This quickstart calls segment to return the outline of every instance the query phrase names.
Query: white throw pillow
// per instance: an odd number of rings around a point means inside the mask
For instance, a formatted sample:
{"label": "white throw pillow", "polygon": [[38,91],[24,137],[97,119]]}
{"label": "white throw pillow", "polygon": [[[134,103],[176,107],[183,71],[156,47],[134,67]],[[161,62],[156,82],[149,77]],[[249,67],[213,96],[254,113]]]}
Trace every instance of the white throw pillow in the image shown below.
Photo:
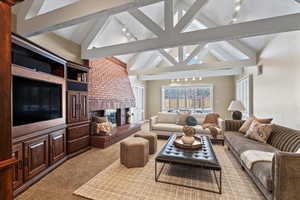
{"label": "white throw pillow", "polygon": [[296,152],[296,153],[300,153],[300,146],[299,148]]}

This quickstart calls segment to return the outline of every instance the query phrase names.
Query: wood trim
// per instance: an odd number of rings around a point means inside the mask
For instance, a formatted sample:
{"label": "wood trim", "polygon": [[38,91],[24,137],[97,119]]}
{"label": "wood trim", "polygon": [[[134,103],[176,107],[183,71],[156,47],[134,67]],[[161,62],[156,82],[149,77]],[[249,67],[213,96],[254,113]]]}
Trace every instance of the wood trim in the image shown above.
{"label": "wood trim", "polygon": [[67,63],[67,67],[73,68],[87,72],[89,71],[89,67],[87,66],[78,64],[71,61],[68,61]]}
{"label": "wood trim", "polygon": [[67,61],[64,58],[57,55],[48,50],[43,47],[40,46],[25,38],[15,33],[12,33],[12,39],[13,43],[14,43],[25,48],[41,55],[53,60],[62,64],[66,64]]}
{"label": "wood trim", "polygon": [[24,1],[22,0],[2,0],[3,2],[4,3],[5,3],[10,6],[13,6],[18,3]]}
{"label": "wood trim", "polygon": [[0,170],[1,170],[5,168],[10,167],[16,164],[17,162],[16,158],[13,157],[13,158],[8,159],[0,162]]}
{"label": "wood trim", "polygon": [[123,62],[115,57],[106,57],[108,58],[104,58],[116,64],[121,66],[122,67],[127,68],[127,64]]}
{"label": "wood trim", "polygon": [[15,1],[9,0],[5,0],[4,2],[0,2],[0,62],[0,108],[1,112],[0,117],[0,162],[4,162],[2,164],[7,167],[0,169],[0,200],[12,200],[13,184],[12,185],[13,179],[12,174],[13,172],[12,161],[10,160],[12,156],[11,131],[11,7]]}

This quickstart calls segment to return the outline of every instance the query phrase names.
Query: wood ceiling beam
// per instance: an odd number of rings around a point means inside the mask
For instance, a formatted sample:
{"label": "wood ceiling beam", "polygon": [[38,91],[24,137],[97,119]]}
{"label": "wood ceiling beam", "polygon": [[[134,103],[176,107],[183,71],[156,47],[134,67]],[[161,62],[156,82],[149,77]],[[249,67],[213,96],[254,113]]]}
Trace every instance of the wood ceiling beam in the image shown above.
{"label": "wood ceiling beam", "polygon": [[226,76],[230,76],[242,74],[243,70],[242,68],[235,68],[233,69],[213,70],[201,70],[193,71],[192,73],[185,71],[184,71],[180,73],[173,73],[154,75],[138,75],[138,80],[146,81],[149,80],[165,80],[189,78],[200,77],[209,77]]}
{"label": "wood ceiling beam", "polygon": [[164,14],[165,26],[165,30],[168,34],[172,34],[172,33],[174,26],[174,0],[164,0]]}
{"label": "wood ceiling beam", "polygon": [[178,63],[173,56],[169,54],[166,50],[162,49],[157,50],[159,51],[159,52],[163,57],[166,61],[173,65],[177,65]]}
{"label": "wood ceiling beam", "polygon": [[156,23],[150,18],[143,13],[143,12],[138,9],[133,9],[135,10],[128,11],[129,13],[130,14],[144,26],[153,33],[157,36],[160,36],[164,34],[164,30]]}
{"label": "wood ceiling beam", "polygon": [[107,15],[108,16],[104,16],[99,19],[96,20],[93,25],[91,29],[88,34],[82,42],[81,45],[81,50],[82,52],[85,51],[90,48],[93,44],[98,38],[98,36],[102,34],[102,33],[110,22],[111,21],[111,17]]}
{"label": "wood ceiling beam", "polygon": [[168,37],[166,36],[158,38],[137,41],[125,44],[121,44],[89,50],[88,50],[86,55],[83,55],[83,58],[87,59],[119,55],[132,53],[136,52],[147,51],[164,48],[170,48],[178,46],[187,45],[193,45],[201,43],[206,43],[213,42],[234,40],[251,37],[270,34],[293,31],[300,30],[300,13],[288,15],[263,19],[235,24],[226,25],[212,28],[189,32],[177,34]]}
{"label": "wood ceiling beam", "polygon": [[246,60],[228,61],[224,61],[207,63],[197,64],[188,65],[184,64],[180,64],[173,66],[166,67],[162,67],[151,69],[141,69],[128,71],[130,75],[149,75],[165,73],[169,73],[187,71],[209,70],[217,70],[231,68],[240,68],[245,67],[254,66],[257,64],[255,60],[249,59],[244,59]]}
{"label": "wood ceiling beam", "polygon": [[176,25],[174,29],[176,33],[177,32],[182,32],[192,21],[198,13],[203,6],[209,1],[207,0],[199,0],[195,1],[186,13],[180,20]]}
{"label": "wood ceiling beam", "polygon": [[140,7],[146,6],[152,4],[162,1],[163,0],[113,0],[115,1],[107,0],[82,0],[75,3],[35,17],[25,20],[18,22],[19,23],[17,32],[22,35],[27,36],[31,36],[48,32],[85,22],[92,19],[99,18],[103,16],[112,15],[133,9]]}

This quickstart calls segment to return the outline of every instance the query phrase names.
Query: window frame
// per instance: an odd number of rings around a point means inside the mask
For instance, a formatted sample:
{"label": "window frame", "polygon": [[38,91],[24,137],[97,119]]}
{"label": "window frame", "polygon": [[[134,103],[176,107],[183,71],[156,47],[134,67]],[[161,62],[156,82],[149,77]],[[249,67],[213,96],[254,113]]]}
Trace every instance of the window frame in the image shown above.
{"label": "window frame", "polygon": [[[244,93],[248,93],[246,94],[248,97],[248,105],[244,105],[244,108],[245,106],[246,111],[243,111],[243,119],[247,119],[249,117],[253,116],[253,75],[251,74],[249,74],[235,81],[235,95],[236,99],[241,101],[244,104],[244,102],[245,101],[241,100],[241,95],[243,95],[244,94],[239,94],[240,90],[242,89]],[[242,84],[247,84],[248,87],[245,88],[241,88],[246,86]]]}
{"label": "window frame", "polygon": [[[167,112],[166,108],[165,110],[164,107],[164,90],[167,88],[206,88],[210,89],[210,96],[211,108],[211,112],[214,112],[215,109],[214,104],[214,85],[212,84],[190,84],[186,85],[165,85],[161,86],[160,95],[161,96],[160,103],[160,111],[163,112]],[[188,109],[190,108],[185,108]]]}

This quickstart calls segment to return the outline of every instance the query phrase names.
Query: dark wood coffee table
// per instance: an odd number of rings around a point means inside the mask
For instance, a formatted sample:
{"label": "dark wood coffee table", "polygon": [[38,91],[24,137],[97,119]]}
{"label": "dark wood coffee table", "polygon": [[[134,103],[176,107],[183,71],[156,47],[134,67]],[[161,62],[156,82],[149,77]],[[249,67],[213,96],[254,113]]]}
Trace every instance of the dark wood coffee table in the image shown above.
{"label": "dark wood coffee table", "polygon": [[[177,134],[173,134],[169,139],[165,146],[162,149],[155,159],[155,181],[158,182],[169,184],[186,187],[211,192],[222,194],[222,170],[214,151],[210,140],[208,136],[200,136],[203,142],[202,148],[195,150],[177,148],[173,143],[176,138]],[[186,166],[199,168],[202,170],[204,169],[213,171],[214,177],[217,183],[218,191],[202,188],[185,185],[159,180],[159,178],[166,164],[181,165],[186,165]],[[163,165],[159,171],[157,171],[157,163],[163,163]],[[219,179],[217,176],[216,172],[219,172]]]}

